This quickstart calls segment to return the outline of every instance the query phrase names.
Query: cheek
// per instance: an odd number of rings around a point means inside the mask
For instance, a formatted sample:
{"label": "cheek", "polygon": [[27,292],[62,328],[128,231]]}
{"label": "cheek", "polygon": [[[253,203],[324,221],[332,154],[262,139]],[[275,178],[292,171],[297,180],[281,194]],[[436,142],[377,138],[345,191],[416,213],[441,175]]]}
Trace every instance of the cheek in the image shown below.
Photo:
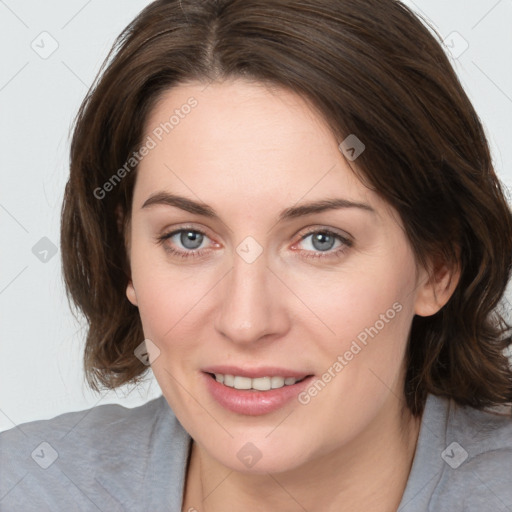
{"label": "cheek", "polygon": [[144,329],[145,335],[159,344],[163,343],[174,334],[177,330],[181,331],[186,330],[190,314],[194,306],[199,300],[198,294],[199,290],[185,279],[172,279],[172,276],[161,274],[155,271],[140,274],[135,286],[137,291],[138,307]]}
{"label": "cheek", "polygon": [[144,331],[145,336],[155,342],[163,351],[172,339],[173,350],[179,350],[181,343],[187,343],[189,348],[193,345],[193,341],[197,336],[198,323],[197,318],[205,304],[205,298],[215,281],[210,279],[210,273],[194,270],[190,267],[180,266],[175,263],[170,263],[167,259],[163,248],[133,247],[132,254],[132,278],[137,297],[138,307]]}
{"label": "cheek", "polygon": [[[413,298],[413,284],[407,259],[388,267],[382,259],[376,265],[368,261],[363,265],[329,275],[313,276],[309,279],[300,278],[301,284],[297,286],[309,309],[320,322],[318,328],[324,331],[328,340],[329,330],[336,340],[351,340],[361,332],[375,324],[383,331],[381,317],[383,315],[386,328],[396,323],[403,327],[402,322],[395,322],[405,315],[401,313],[408,309],[408,304]],[[312,316],[312,321],[316,321]]]}
{"label": "cheek", "polygon": [[[345,423],[348,410],[355,420],[346,432],[347,436],[352,435],[375,415],[390,393],[398,395],[400,391],[399,377],[407,344],[408,334],[413,313],[410,290],[412,286],[406,267],[397,265],[398,270],[390,271],[376,284],[377,274],[369,272],[356,279],[346,279],[343,284],[324,289],[326,300],[316,302],[322,319],[335,334],[331,335],[324,327],[325,334],[317,339],[317,353],[321,358],[318,392],[313,389],[306,390],[305,403],[311,398],[313,411],[326,419],[326,423],[336,425]],[[329,403],[337,405],[327,411],[324,405]],[[335,440],[340,433],[333,429],[332,435]]]}
{"label": "cheek", "polygon": [[325,334],[316,336],[326,371],[338,362],[337,369],[330,370],[340,376],[333,388],[338,386],[358,389],[363,395],[377,392],[383,381],[391,386],[402,363],[414,310],[414,261],[405,247],[386,257],[382,256],[374,260],[366,259],[363,265],[355,265],[347,271],[316,282],[311,281],[304,285],[309,308],[322,320],[322,324],[312,317],[317,327],[311,331],[310,336],[314,337],[316,332]]}

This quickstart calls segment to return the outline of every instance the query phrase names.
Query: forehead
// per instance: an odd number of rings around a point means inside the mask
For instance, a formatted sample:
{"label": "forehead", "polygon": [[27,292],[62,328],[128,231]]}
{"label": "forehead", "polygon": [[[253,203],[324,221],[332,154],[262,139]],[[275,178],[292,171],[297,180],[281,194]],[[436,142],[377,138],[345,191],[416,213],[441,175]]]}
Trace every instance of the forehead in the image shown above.
{"label": "forehead", "polygon": [[145,123],[144,140],[152,139],[153,147],[139,165],[134,202],[142,204],[146,196],[158,190],[167,190],[202,199],[210,204],[220,201],[227,207],[229,202],[251,201],[254,206],[270,208],[269,199],[280,199],[287,206],[298,201],[340,196],[355,201],[367,202],[378,208],[379,198],[359,181],[340,151],[338,142],[325,121],[302,98],[291,91],[239,79],[207,85],[198,83],[183,84],[166,91],[155,105]]}

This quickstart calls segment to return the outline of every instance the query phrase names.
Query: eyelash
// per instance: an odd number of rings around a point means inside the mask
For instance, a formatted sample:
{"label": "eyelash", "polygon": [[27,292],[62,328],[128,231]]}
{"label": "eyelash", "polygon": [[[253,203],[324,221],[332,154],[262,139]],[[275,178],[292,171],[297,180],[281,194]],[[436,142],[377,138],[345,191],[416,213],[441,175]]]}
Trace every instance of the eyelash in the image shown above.
{"label": "eyelash", "polygon": [[[301,236],[299,243],[311,235],[320,233],[326,235],[334,237],[341,241],[343,245],[336,250],[331,252],[313,251],[302,251],[306,253],[314,253],[302,255],[307,258],[340,258],[344,252],[353,245],[352,241],[344,237],[339,234],[327,229],[317,229],[309,231]],[[204,249],[183,251],[177,250],[171,247],[165,246],[165,251],[174,256],[185,259],[192,258],[201,257],[204,253],[209,251],[209,249]],[[175,235],[187,231],[199,234],[208,237],[206,233],[198,229],[190,227],[184,227],[156,237],[157,244],[162,245],[169,239]]]}

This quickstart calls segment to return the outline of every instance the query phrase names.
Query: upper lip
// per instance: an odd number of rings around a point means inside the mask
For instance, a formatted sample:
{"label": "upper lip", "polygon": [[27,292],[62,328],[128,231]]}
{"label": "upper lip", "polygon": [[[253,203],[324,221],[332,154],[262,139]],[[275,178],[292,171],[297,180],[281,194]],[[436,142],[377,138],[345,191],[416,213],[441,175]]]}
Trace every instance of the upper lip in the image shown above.
{"label": "upper lip", "polygon": [[299,379],[313,374],[307,372],[278,367],[270,366],[254,368],[245,367],[245,368],[226,365],[218,365],[202,368],[202,371],[208,373],[228,375],[239,376],[251,378],[268,377],[273,377],[277,376],[286,377],[293,377]]}

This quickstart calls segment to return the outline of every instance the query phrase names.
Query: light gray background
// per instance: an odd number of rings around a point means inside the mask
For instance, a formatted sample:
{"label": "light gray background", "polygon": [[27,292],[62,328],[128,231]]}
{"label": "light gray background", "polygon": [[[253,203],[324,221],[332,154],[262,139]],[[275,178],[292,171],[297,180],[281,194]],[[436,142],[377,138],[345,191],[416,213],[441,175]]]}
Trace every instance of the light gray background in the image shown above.
{"label": "light gray background", "polygon": [[[150,376],[145,385],[137,389],[132,386],[108,393],[94,394],[85,385],[81,366],[84,334],[84,328],[72,318],[65,298],[60,271],[60,252],[48,253],[46,262],[40,261],[31,249],[44,237],[59,247],[59,217],[63,191],[68,172],[69,128],[79,106],[115,38],[132,18],[149,2],[145,0],[52,0],[40,1],[0,0],[0,158],[0,232],[2,239],[0,274],[0,431],[29,420],[50,418],[67,411],[80,410],[106,403],[121,403],[131,408],[161,394],[157,384]],[[427,18],[452,48],[454,65],[487,131],[497,172],[506,185],[512,187],[512,0],[410,0],[405,3]],[[49,56],[44,54],[57,44],[58,48]]]}

